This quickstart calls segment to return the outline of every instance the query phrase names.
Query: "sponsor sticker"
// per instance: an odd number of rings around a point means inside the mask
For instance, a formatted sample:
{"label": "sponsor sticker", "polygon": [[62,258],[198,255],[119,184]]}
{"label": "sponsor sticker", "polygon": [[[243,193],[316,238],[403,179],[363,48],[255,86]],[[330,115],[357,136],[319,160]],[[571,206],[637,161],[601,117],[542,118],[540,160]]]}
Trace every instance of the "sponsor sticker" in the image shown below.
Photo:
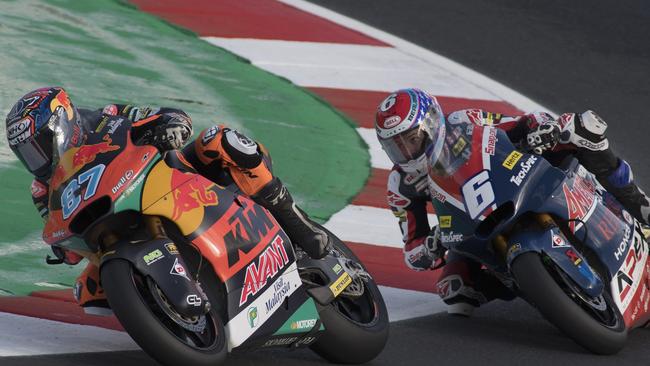
{"label": "sponsor sticker", "polygon": [[276,276],[280,270],[284,268],[289,262],[288,256],[285,249],[283,240],[279,235],[272,241],[253,263],[249,264],[245,271],[245,276],[240,299],[239,306],[245,304],[250,296],[255,296],[259,291],[265,287],[268,280]]}
{"label": "sponsor sticker", "polygon": [[308,319],[304,320],[299,320],[291,323],[291,329],[293,330],[297,330],[310,329],[314,327],[316,325],[317,319]]}
{"label": "sponsor sticker", "polygon": [[144,256],[143,259],[146,265],[148,266],[158,261],[163,258],[164,258],[164,254],[158,249],[157,249],[153,251]]}
{"label": "sponsor sticker", "polygon": [[205,133],[202,139],[202,143],[203,145],[207,145],[210,141],[212,141],[219,131],[219,127],[217,126],[213,126],[208,129]]}
{"label": "sponsor sticker", "polygon": [[523,156],[523,154],[517,151],[512,151],[504,161],[502,165],[506,168],[510,170],[512,170],[517,163]]}
{"label": "sponsor sticker", "polygon": [[332,269],[336,274],[340,274],[343,270],[343,267],[339,264],[337,263]]}
{"label": "sponsor sticker", "polygon": [[173,266],[171,270],[170,269],[170,274],[175,275],[182,277],[183,277],[188,280],[190,280],[186,271],[183,265],[179,263],[179,262],[178,258],[175,258],[175,261]]}
{"label": "sponsor sticker", "polygon": [[490,129],[489,132],[486,145],[484,148],[484,152],[488,154],[493,156],[495,153],[495,148],[497,140],[497,134],[496,129]]}
{"label": "sponsor sticker", "polygon": [[440,216],[439,218],[439,222],[440,228],[450,228],[451,226],[452,221],[452,217],[450,216]]}
{"label": "sponsor sticker", "polygon": [[109,134],[113,134],[119,127],[123,122],[124,120],[124,118],[118,118],[120,119],[115,119],[109,122],[108,124],[109,128],[107,132]]}
{"label": "sponsor sticker", "polygon": [[453,152],[454,156],[458,156],[465,148],[467,146],[467,142],[466,141],[463,137],[459,137],[457,141],[452,148],[452,154]]}
{"label": "sponsor sticker", "polygon": [[552,240],[552,248],[559,248],[566,247],[570,247],[561,236],[557,235],[553,235]]}
{"label": "sponsor sticker", "polygon": [[346,272],[330,286],[330,289],[335,297],[337,297],[352,281],[352,279],[350,275]]}
{"label": "sponsor sticker", "polygon": [[129,170],[124,173],[124,174],[119,180],[115,186],[111,190],[113,194],[116,194],[124,185],[124,184],[132,178],[134,173],[133,170]]}
{"label": "sponsor sticker", "polygon": [[202,300],[200,296],[193,294],[187,296],[186,300],[188,304],[196,307],[201,306],[202,302]]}
{"label": "sponsor sticker", "polygon": [[168,243],[164,245],[166,249],[171,255],[175,255],[179,254],[179,253],[175,244],[173,243]]}
{"label": "sponsor sticker", "polygon": [[256,306],[253,306],[248,309],[247,313],[248,321],[250,328],[254,328],[258,326],[259,322],[259,316],[258,311]]}
{"label": "sponsor sticker", "polygon": [[528,173],[536,162],[538,157],[532,154],[526,161],[521,164],[521,167],[518,173],[510,178],[510,182],[515,184],[516,186],[520,186],[523,181],[526,177]]}
{"label": "sponsor sticker", "polygon": [[384,128],[391,128],[397,125],[401,122],[401,117],[396,115],[394,116],[392,116],[385,119],[384,124]]}
{"label": "sponsor sticker", "polygon": [[453,230],[448,232],[441,232],[441,241],[444,243],[454,243],[463,241],[463,234],[455,234]]}

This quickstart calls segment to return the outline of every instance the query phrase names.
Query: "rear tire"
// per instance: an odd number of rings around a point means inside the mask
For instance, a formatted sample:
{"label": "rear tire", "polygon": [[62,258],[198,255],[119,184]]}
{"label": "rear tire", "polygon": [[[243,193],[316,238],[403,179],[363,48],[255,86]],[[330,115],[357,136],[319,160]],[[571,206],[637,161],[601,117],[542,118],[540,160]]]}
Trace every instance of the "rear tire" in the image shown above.
{"label": "rear tire", "polygon": [[[389,324],[387,310],[382,296],[375,282],[372,279],[365,283],[365,291],[361,298],[357,300],[361,306],[366,308],[360,311],[366,315],[360,317],[357,321],[346,314],[345,307],[352,308],[357,306],[352,300],[340,295],[333,303],[325,307],[317,305],[320,317],[325,327],[325,332],[310,348],[321,357],[333,363],[344,364],[360,364],[368,362],[375,358],[383,349],[387,341]],[[336,248],[346,257],[360,263],[359,258],[341,241],[328,231],[329,235],[333,238]]]}
{"label": "rear tire", "polygon": [[[156,313],[152,310],[152,305],[146,300],[147,296],[145,289],[148,281],[142,281],[142,276],[127,260],[115,259],[102,264],[101,273],[102,284],[105,290],[112,309],[122,325],[128,333],[144,351],[163,365],[186,365],[215,366],[221,364],[227,356],[226,336],[221,317],[215,307],[206,315],[206,327],[212,334],[206,333],[206,345],[192,346],[183,342],[179,337],[187,337],[192,343],[201,343],[201,337],[192,338],[192,332],[186,331],[173,323],[170,318],[165,318],[164,314]],[[213,304],[215,299],[210,299]]]}
{"label": "rear tire", "polygon": [[627,335],[627,329],[623,318],[607,290],[603,291],[603,298],[612,317],[612,324],[606,325],[598,321],[570,297],[549,272],[538,253],[528,252],[517,257],[511,265],[511,270],[525,299],[539,310],[544,317],[576,342],[588,350],[597,354],[608,355],[617,353],[625,346]]}

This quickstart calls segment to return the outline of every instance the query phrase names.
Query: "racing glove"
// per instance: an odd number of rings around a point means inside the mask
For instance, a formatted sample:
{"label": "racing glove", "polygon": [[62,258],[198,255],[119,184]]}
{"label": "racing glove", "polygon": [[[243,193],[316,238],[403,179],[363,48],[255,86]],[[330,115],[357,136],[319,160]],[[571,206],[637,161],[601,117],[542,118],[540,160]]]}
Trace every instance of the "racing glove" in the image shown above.
{"label": "racing glove", "polygon": [[527,150],[539,155],[554,148],[558,143],[560,136],[560,125],[554,121],[538,125],[529,131],[524,142],[524,148]]}
{"label": "racing glove", "polygon": [[158,126],[155,129],[150,143],[163,151],[180,149],[193,133],[191,127],[181,121],[176,121],[172,120],[164,125]]}
{"label": "racing glove", "polygon": [[83,257],[75,253],[57,246],[51,246],[52,251],[56,257],[56,260],[48,255],[46,258],[46,263],[51,265],[62,264],[64,263],[70,265],[75,265],[79,263],[83,258]]}
{"label": "racing glove", "polygon": [[403,250],[407,266],[411,269],[418,271],[440,268],[444,263],[444,258],[445,248],[441,245],[440,238],[440,231],[438,226],[430,231],[429,235],[423,238],[422,240],[414,241],[405,245]]}

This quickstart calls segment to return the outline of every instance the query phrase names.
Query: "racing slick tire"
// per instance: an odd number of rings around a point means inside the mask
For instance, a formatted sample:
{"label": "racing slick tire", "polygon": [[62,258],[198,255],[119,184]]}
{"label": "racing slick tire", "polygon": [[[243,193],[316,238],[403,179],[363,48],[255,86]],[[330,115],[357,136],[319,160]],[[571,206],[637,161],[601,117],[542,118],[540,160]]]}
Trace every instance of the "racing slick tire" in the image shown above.
{"label": "racing slick tire", "polygon": [[599,321],[579,304],[579,296],[570,297],[567,293],[567,286],[562,287],[552,275],[553,270],[560,272],[560,268],[550,268],[544,265],[538,252],[526,252],[515,258],[511,266],[511,270],[522,294],[525,299],[539,310],[544,317],[576,342],[586,349],[596,354],[606,355],[615,354],[624,347],[627,337],[627,329],[623,317],[608,292],[603,290],[603,297],[608,315],[609,324]]}
{"label": "racing slick tire", "polygon": [[[147,288],[152,282],[143,280],[143,278],[130,262],[120,259],[115,259],[104,263],[101,268],[101,280],[110,305],[114,313],[127,332],[146,353],[163,365],[187,365],[216,366],[222,363],[227,355],[226,335],[221,317],[215,306],[205,315],[206,325],[204,332],[197,334],[179,326],[169,318],[165,318],[165,313],[159,310],[155,311],[152,302],[147,293]],[[206,291],[209,297],[211,291]],[[209,298],[214,303],[215,299]]]}

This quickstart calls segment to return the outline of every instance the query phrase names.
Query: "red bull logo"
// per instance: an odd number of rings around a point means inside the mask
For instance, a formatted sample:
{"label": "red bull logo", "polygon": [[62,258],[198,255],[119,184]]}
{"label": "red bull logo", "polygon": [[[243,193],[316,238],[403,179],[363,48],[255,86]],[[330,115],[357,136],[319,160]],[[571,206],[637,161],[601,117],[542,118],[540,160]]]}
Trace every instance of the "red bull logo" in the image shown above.
{"label": "red bull logo", "polygon": [[113,151],[120,149],[119,145],[112,145],[112,140],[107,134],[101,143],[90,145],[84,145],[80,147],[75,153],[73,157],[73,167],[80,167],[94,161],[97,155],[108,152]]}
{"label": "red bull logo", "polygon": [[[218,203],[218,195],[209,189],[214,185],[206,180],[200,179],[181,184],[171,193],[174,201],[174,208],[172,216],[172,220],[177,220],[185,213],[201,207],[217,205]],[[182,173],[174,171],[172,178],[172,184],[179,179],[178,175],[184,175]]]}

